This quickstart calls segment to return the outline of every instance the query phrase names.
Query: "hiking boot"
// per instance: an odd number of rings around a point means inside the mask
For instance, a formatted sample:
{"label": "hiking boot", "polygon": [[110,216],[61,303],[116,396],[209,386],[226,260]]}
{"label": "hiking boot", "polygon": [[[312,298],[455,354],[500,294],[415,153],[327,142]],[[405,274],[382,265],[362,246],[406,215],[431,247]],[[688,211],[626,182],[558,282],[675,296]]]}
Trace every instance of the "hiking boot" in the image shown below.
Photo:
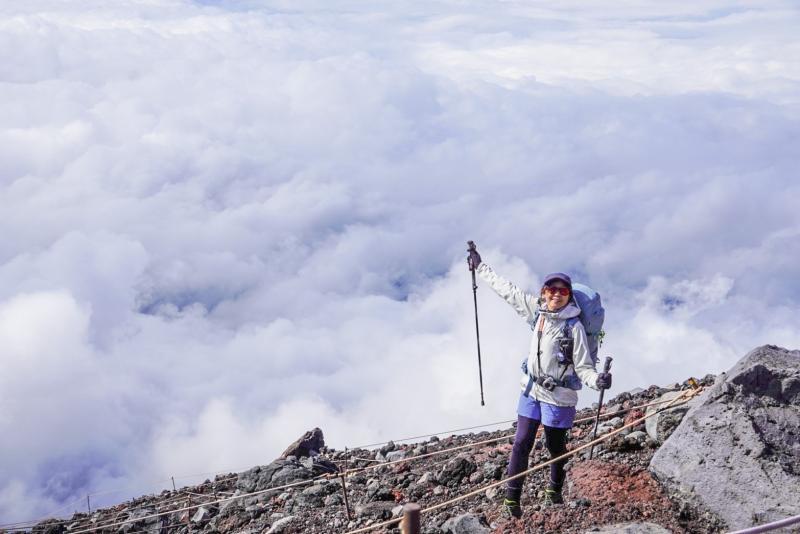
{"label": "hiking boot", "polygon": [[512,517],[519,520],[522,516],[522,510],[519,501],[511,499],[505,498],[503,502],[503,511],[504,515],[508,517]]}
{"label": "hiking boot", "polygon": [[561,492],[551,488],[547,488],[544,493],[543,501],[542,503],[545,507],[564,503],[563,497]]}

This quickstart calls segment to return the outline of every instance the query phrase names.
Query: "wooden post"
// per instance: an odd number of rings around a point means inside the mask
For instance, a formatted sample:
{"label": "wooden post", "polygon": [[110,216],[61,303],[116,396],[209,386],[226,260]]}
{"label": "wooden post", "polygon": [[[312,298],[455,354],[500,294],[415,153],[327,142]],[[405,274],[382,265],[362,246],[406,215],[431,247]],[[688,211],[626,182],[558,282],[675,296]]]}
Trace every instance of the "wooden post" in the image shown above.
{"label": "wooden post", "polygon": [[346,483],[345,474],[343,471],[340,476],[342,487],[343,496],[348,520],[352,520],[352,516],[351,511],[349,505],[347,490]]}
{"label": "wooden post", "polygon": [[420,517],[421,507],[415,503],[409,503],[403,506],[403,515],[401,525],[402,534],[420,534]]}

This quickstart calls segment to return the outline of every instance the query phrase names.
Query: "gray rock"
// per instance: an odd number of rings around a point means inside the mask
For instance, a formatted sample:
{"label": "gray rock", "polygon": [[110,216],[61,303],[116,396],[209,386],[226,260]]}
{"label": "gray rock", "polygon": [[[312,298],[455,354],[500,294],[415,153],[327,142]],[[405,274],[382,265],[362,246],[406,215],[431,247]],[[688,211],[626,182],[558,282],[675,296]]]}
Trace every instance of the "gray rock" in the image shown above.
{"label": "gray rock", "polygon": [[288,531],[291,525],[295,520],[295,516],[289,516],[278,520],[273,523],[271,527],[267,532],[267,534],[281,534]]}
{"label": "gray rock", "polygon": [[437,477],[438,481],[442,484],[447,486],[454,487],[461,483],[463,479],[468,477],[477,470],[477,466],[468,454],[460,454],[446,464]]}
{"label": "gray rock", "polygon": [[650,470],[673,490],[685,494],[726,522],[731,529],[745,528],[800,514],[800,392],[795,384],[800,380],[800,351],[789,351],[771,345],[754,349],[732,368],[724,378],[705,391],[692,405],[682,422],[651,459]]}
{"label": "gray rock", "polygon": [[484,474],[480,471],[476,471],[470,475],[469,478],[469,483],[472,484],[479,484],[484,481]]}
{"label": "gray rock", "polygon": [[327,508],[327,506],[334,506],[339,505],[344,503],[344,499],[340,493],[334,493],[327,496],[324,500],[324,504]]}
{"label": "gray rock", "polygon": [[142,532],[146,534],[159,534],[162,526],[162,518],[158,517],[147,517],[157,513],[155,506],[146,506],[130,511],[128,519],[132,521],[123,525],[120,531],[124,533],[133,532]]}
{"label": "gray rock", "polygon": [[504,465],[500,463],[492,462],[485,462],[481,468],[486,479],[495,480],[499,480],[503,477],[504,471]]}
{"label": "gray rock", "polygon": [[231,499],[227,500],[220,504],[220,508],[219,515],[225,517],[239,513],[244,510],[244,506],[241,499]]}
{"label": "gray rock", "polygon": [[386,520],[392,518],[393,509],[395,508],[396,502],[379,501],[375,501],[357,507],[355,512],[358,517],[379,520]]}
{"label": "gray rock", "polygon": [[605,423],[606,425],[610,426],[614,429],[621,428],[619,427],[623,426],[624,422],[623,418],[619,417],[613,417]]}
{"label": "gray rock", "polygon": [[624,421],[621,417],[615,417],[606,421],[601,421],[597,429],[597,435],[598,437],[606,434],[624,425]]}
{"label": "gray rock", "polygon": [[396,445],[393,441],[389,441],[386,445],[380,448],[379,451],[384,456],[388,453],[392,451],[396,450]]}
{"label": "gray rock", "polygon": [[420,478],[417,483],[417,484],[421,485],[425,485],[430,483],[434,483],[436,480],[432,472],[425,472]]}
{"label": "gray rock", "polygon": [[65,525],[57,520],[53,519],[49,519],[41,522],[36,525],[30,532],[35,532],[38,534],[63,534],[67,529]]}
{"label": "gray rock", "polygon": [[203,524],[208,522],[211,518],[213,514],[212,510],[204,506],[199,507],[191,519],[191,522],[195,524]]}
{"label": "gray rock", "polygon": [[626,524],[607,525],[595,530],[588,531],[584,534],[604,533],[605,534],[671,534],[671,531],[658,525],[651,523],[624,523]]}
{"label": "gray rock", "polygon": [[485,491],[485,496],[488,500],[493,501],[495,501],[501,494],[502,490],[498,487],[495,486],[490,488]]}
{"label": "gray rock", "polygon": [[404,459],[406,456],[406,450],[395,450],[385,454],[385,459],[390,462]]}
{"label": "gray rock", "polygon": [[683,393],[679,391],[670,391],[659,397],[658,401],[666,401],[662,404],[659,404],[648,407],[646,411],[645,415],[656,414],[645,420],[645,427],[648,435],[657,443],[663,443],[680,423],[689,408],[686,404],[677,405],[660,412],[668,403]]}
{"label": "gray rock", "polygon": [[482,534],[490,532],[489,524],[482,515],[478,515],[467,513],[449,519],[442,525],[441,530],[446,534]]}
{"label": "gray rock", "polygon": [[646,441],[648,437],[647,433],[642,431],[635,431],[628,434],[624,439],[627,444],[637,446],[642,446]]}
{"label": "gray rock", "polygon": [[298,506],[317,507],[323,504],[325,497],[337,491],[338,484],[334,483],[323,482],[321,483],[317,483],[304,489],[300,494],[296,496],[296,502]]}
{"label": "gray rock", "polygon": [[394,501],[394,494],[391,487],[388,486],[378,479],[373,479],[367,484],[366,491],[366,501]]}
{"label": "gray rock", "polygon": [[246,493],[263,490],[271,487],[283,485],[297,481],[306,480],[314,477],[314,470],[308,469],[295,460],[283,459],[279,459],[266,466],[259,466],[240,474],[236,483],[236,488]]}

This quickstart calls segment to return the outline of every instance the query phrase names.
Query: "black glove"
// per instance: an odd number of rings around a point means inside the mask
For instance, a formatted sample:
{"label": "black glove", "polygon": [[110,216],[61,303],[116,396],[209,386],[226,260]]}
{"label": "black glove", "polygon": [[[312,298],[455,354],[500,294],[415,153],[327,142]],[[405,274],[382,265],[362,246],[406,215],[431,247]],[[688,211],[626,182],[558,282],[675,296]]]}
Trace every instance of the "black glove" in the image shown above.
{"label": "black glove", "polygon": [[478,268],[482,261],[480,256],[476,249],[474,242],[470,241],[468,243],[468,253],[469,251],[468,260],[469,270],[474,270]]}
{"label": "black glove", "polygon": [[596,386],[600,389],[609,389],[612,384],[612,377],[611,373],[600,372],[597,377]]}

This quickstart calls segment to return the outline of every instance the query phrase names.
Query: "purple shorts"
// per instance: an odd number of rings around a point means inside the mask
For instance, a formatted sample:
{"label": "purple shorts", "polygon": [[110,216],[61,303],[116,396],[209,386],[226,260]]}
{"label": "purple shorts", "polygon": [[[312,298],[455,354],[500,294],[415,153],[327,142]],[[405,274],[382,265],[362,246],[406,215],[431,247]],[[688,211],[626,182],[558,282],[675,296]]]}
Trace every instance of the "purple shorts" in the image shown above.
{"label": "purple shorts", "polygon": [[518,404],[517,413],[521,416],[540,421],[546,426],[556,428],[571,428],[573,424],[576,412],[576,408],[573,406],[569,407],[559,406],[536,400],[521,393]]}

